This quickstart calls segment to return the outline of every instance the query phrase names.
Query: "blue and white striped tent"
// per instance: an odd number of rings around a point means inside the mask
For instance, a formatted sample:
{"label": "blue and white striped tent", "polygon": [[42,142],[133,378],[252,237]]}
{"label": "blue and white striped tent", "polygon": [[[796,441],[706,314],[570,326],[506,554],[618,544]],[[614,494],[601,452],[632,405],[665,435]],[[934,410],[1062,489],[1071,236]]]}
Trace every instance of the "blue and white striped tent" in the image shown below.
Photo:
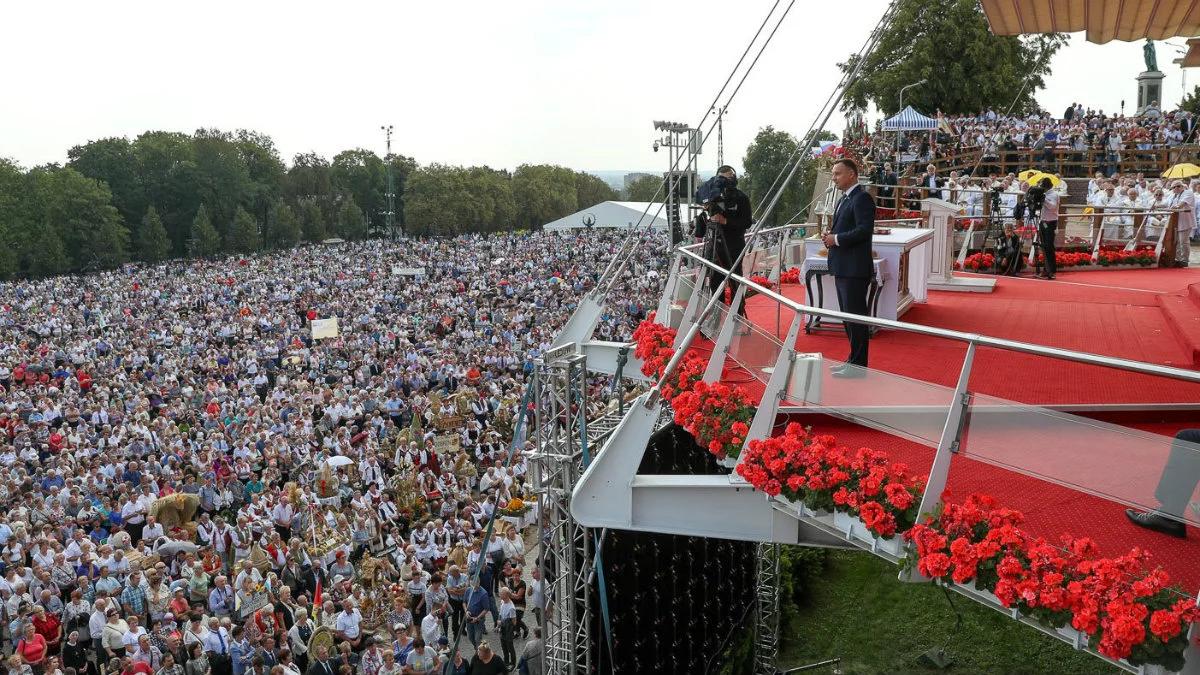
{"label": "blue and white striped tent", "polygon": [[883,121],[883,131],[901,131],[934,130],[939,126],[937,120],[923,115],[910,106],[907,107],[896,115]]}

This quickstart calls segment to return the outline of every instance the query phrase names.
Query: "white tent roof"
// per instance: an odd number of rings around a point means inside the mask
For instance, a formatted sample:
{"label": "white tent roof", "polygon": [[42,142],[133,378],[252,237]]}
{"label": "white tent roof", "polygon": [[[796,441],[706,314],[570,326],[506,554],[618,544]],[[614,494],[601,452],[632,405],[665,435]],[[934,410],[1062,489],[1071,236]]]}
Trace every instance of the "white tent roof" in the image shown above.
{"label": "white tent roof", "polygon": [[883,126],[883,131],[897,131],[930,130],[936,129],[938,125],[937,120],[923,115],[910,106],[906,107],[896,115],[884,121]]}
{"label": "white tent roof", "polygon": [[993,34],[999,35],[1014,35],[1038,33],[1086,31],[1086,40],[1101,44],[1113,40],[1133,41],[1148,38],[1161,40],[1177,36],[1191,37],[1200,32],[1200,4],[1192,0],[980,0]]}
{"label": "white tent roof", "polygon": [[654,230],[665,231],[669,228],[666,209],[662,203],[614,201],[606,201],[545,224],[543,229],[547,231],[557,231],[584,228],[588,227],[586,221],[591,220],[593,227],[618,228],[626,228],[637,225],[641,221],[641,227],[646,228],[653,224]]}

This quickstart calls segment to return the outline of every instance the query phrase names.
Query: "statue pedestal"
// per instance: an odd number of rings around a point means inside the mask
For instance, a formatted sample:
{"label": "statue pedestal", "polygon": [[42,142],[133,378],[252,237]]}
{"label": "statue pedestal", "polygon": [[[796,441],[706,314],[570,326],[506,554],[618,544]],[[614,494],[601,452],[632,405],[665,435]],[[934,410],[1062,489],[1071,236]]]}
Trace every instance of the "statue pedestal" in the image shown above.
{"label": "statue pedestal", "polygon": [[1156,103],[1160,111],[1162,110],[1162,92],[1161,83],[1165,76],[1160,70],[1141,72],[1137,77],[1138,87],[1137,110],[1136,114],[1141,115],[1151,103]]}

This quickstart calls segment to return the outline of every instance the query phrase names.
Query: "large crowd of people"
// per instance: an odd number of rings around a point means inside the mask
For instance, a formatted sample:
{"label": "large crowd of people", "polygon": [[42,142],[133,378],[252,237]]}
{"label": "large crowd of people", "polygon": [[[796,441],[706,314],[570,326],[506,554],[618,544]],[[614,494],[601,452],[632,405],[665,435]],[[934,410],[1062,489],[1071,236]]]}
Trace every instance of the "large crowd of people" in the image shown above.
{"label": "large crowd of people", "polygon": [[[528,491],[525,445],[516,433],[524,386],[540,354],[619,248],[625,233],[595,230],[572,234],[513,234],[313,246],[242,259],[179,262],[0,285],[0,609],[10,675],[381,675],[540,672],[540,637],[535,619],[545,607],[547,591],[536,573],[537,508]],[[595,334],[600,339],[627,338],[658,297],[665,241],[647,233],[617,284]],[[314,320],[338,319],[337,334],[313,340]],[[450,649],[462,634],[474,649]]]}
{"label": "large crowd of people", "polygon": [[997,167],[1012,168],[1032,157],[1041,166],[1056,166],[1062,158],[1062,173],[1071,176],[1088,176],[1096,169],[1107,175],[1120,170],[1123,160],[1140,157],[1137,152],[1169,148],[1196,141],[1196,117],[1186,110],[1164,112],[1154,103],[1139,115],[1110,114],[1073,103],[1057,119],[1045,111],[1024,115],[1008,115],[989,109],[974,115],[938,116],[939,124],[937,130],[904,132],[899,134],[877,132],[871,136],[871,144],[865,153],[878,162],[898,154],[908,163],[920,167],[933,160],[979,159],[983,174],[996,171]]}

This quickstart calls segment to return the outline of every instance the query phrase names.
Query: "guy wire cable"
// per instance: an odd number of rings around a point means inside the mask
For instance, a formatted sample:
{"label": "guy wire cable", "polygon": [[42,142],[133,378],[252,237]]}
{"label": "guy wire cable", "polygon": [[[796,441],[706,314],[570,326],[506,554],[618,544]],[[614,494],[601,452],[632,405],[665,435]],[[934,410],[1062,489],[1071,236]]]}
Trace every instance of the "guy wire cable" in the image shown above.
{"label": "guy wire cable", "polygon": [[[795,0],[791,0],[772,30],[760,48],[752,64],[742,75],[736,88],[722,107],[728,107],[766,48],[795,3]],[[601,285],[606,284],[600,295],[604,297],[615,283],[616,277],[623,271],[625,266],[632,258],[632,250],[620,263],[610,279],[602,280],[603,284],[598,284],[598,290]],[[713,121],[708,130],[701,138],[701,146],[716,128],[719,119]],[[696,156],[689,151],[689,160],[687,166],[689,170]],[[655,219],[665,206],[665,203],[660,203],[654,215]],[[639,229],[642,223],[642,218],[631,229],[630,234]],[[670,181],[664,180],[664,185],[660,185],[660,190]],[[652,227],[653,219],[647,225],[648,229]],[[678,158],[671,171],[675,171],[674,167],[678,165]],[[649,212],[649,204],[643,217]],[[655,198],[659,193],[656,190]]]}
{"label": "guy wire cable", "polygon": [[[736,89],[725,102],[722,108],[727,108],[729,104],[733,101],[734,97],[752,70],[754,63],[757,63],[758,58],[769,44],[775,33],[795,3],[795,0],[791,0],[769,35],[761,46],[752,64],[742,75]],[[611,276],[603,278],[597,289],[600,296],[606,296],[616,282],[617,276],[623,271],[626,264],[631,260],[636,249],[632,249],[619,260],[619,265],[616,271]],[[645,216],[649,211],[650,205],[648,205],[642,216],[639,220],[630,230],[630,234],[627,235],[627,241],[638,231],[641,226]],[[707,131],[703,134],[700,145],[703,145],[716,128],[719,122],[719,118],[711,123]],[[665,202],[658,203],[658,208],[655,212],[654,217],[647,223],[646,228],[648,230],[652,229],[653,223],[665,206]],[[677,185],[677,182],[669,179],[665,179],[656,192],[653,198],[657,198],[661,190],[669,184]],[[688,161],[686,170],[690,170],[693,164],[696,160],[696,155],[691,153],[689,148]],[[669,173],[674,173],[678,164],[680,158],[677,158]],[[614,263],[618,262],[618,258],[614,258]],[[722,87],[722,94],[725,88],[726,87]],[[611,265],[609,270],[605,272],[611,271]],[[708,113],[704,116],[707,118]]]}
{"label": "guy wire cable", "polygon": [[[704,322],[720,300],[734,270],[738,267],[758,235],[766,218],[776,206],[783,191],[794,177],[801,164],[802,156],[792,167],[764,212],[754,225],[749,239],[736,259],[732,262],[707,303],[691,326],[646,400],[647,406],[656,403],[662,387],[678,367]],[[823,118],[818,118],[808,136],[813,137],[818,130],[823,128],[851,82],[856,79],[864,63],[877,44],[883,31],[890,24],[901,0],[892,0],[883,17],[869,36],[852,71],[845,74],[830,100],[833,104],[826,107]]]}
{"label": "guy wire cable", "polygon": [[[737,72],[778,6],[780,0],[776,0],[772,6],[726,79],[698,124],[697,128],[702,127]],[[651,200],[639,218],[638,222],[631,228],[622,242],[621,248],[612,259],[600,279],[606,279],[616,261],[625,255],[627,246],[635,240],[633,236],[649,212],[650,207],[662,192],[667,182],[665,179],[659,186]],[[676,170],[681,157],[677,157],[668,171],[672,172]],[[659,203],[659,208],[651,220],[651,224],[657,218],[663,207],[664,203]]]}

